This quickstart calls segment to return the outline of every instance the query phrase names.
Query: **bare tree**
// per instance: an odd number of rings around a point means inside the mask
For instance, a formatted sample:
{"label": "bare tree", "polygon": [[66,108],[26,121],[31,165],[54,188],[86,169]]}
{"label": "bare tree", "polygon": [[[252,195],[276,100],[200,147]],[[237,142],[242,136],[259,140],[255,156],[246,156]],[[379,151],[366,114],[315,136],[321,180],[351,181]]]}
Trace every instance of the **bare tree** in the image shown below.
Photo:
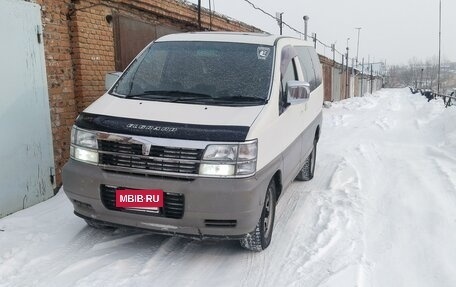
{"label": "bare tree", "polygon": [[[437,89],[438,67],[438,57],[431,57],[423,61],[416,58],[413,58],[409,60],[407,65],[397,66],[390,66],[388,70],[386,86],[389,87],[401,87],[410,86],[419,89],[430,89],[435,90]],[[445,59],[443,59],[441,67],[441,73],[440,80],[441,92],[445,94],[451,92],[456,86],[456,63],[452,63]]]}

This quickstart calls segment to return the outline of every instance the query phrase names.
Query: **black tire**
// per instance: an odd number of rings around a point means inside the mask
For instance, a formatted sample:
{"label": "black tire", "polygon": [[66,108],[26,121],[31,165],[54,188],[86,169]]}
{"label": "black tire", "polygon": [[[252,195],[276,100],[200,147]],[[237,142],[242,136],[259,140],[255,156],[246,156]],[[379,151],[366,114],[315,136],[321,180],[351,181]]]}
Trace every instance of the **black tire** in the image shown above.
{"label": "black tire", "polygon": [[252,251],[259,252],[267,248],[270,244],[272,237],[274,223],[276,202],[276,184],[274,179],[272,179],[268,186],[263,207],[261,215],[258,223],[253,232],[246,234],[244,238],[240,240],[241,246],[246,249]]}
{"label": "black tire", "polygon": [[116,227],[105,224],[100,223],[97,221],[92,220],[88,219],[85,219],[86,222],[88,226],[89,226],[96,229],[116,229],[114,228]]}
{"label": "black tire", "polygon": [[311,180],[314,176],[315,167],[316,163],[317,143],[315,140],[312,151],[306,159],[304,165],[296,177],[296,180],[301,181],[307,181]]}

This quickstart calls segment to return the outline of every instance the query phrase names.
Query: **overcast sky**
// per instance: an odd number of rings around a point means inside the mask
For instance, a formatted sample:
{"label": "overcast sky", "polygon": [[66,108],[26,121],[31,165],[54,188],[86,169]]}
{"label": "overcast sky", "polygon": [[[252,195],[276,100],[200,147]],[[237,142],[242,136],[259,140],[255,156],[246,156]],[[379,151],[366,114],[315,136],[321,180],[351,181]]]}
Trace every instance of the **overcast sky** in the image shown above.
{"label": "overcast sky", "polygon": [[[310,16],[308,34],[316,32],[318,39],[328,44],[336,42],[336,49],[344,52],[349,37],[350,58],[356,55],[357,37],[357,31],[354,27],[362,27],[360,34],[359,61],[364,57],[367,63],[368,56],[375,61],[386,60],[388,64],[407,64],[411,58],[415,57],[420,60],[424,60],[438,56],[439,0],[383,0],[379,1],[363,0],[280,0],[249,0],[253,3],[274,15],[278,12],[284,12],[282,20],[303,32],[303,15]],[[214,0],[215,11],[255,26],[270,33],[279,34],[279,29],[276,21],[256,10],[243,0]],[[442,0],[442,58],[456,62],[456,0]],[[332,57],[331,49],[324,49],[320,44],[317,49],[319,53]],[[297,33],[285,27],[283,34],[300,37]],[[208,7],[209,0],[202,0],[203,6]],[[192,0],[190,2],[197,3],[197,0]]]}

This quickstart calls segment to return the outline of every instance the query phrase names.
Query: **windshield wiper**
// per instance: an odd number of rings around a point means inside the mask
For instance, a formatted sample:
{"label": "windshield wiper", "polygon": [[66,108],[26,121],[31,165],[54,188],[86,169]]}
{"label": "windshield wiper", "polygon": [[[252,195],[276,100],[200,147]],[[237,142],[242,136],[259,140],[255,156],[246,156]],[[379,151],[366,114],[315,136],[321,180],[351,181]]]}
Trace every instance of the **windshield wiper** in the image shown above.
{"label": "windshield wiper", "polygon": [[225,101],[242,102],[257,102],[266,103],[267,101],[267,99],[261,97],[255,96],[245,96],[236,95],[232,96],[226,96],[214,98],[217,100]]}
{"label": "windshield wiper", "polygon": [[[212,96],[207,94],[195,92],[188,91],[170,90],[152,90],[148,91],[145,91],[139,94],[129,95],[126,96],[126,98],[138,98],[142,97],[154,99],[168,99],[171,101],[182,98],[183,99],[203,99],[212,98]],[[174,97],[174,96],[178,96],[179,97]]]}
{"label": "windshield wiper", "polygon": [[262,104],[267,103],[267,99],[261,97],[253,96],[244,96],[236,95],[230,96],[214,97],[208,94],[201,93],[188,91],[170,90],[169,91],[163,90],[152,90],[150,91],[145,91],[139,94],[127,95],[126,98],[131,98],[146,99],[162,101],[173,102],[192,102],[205,103],[209,102],[214,103],[219,103],[233,105],[241,105],[247,103],[260,103]]}

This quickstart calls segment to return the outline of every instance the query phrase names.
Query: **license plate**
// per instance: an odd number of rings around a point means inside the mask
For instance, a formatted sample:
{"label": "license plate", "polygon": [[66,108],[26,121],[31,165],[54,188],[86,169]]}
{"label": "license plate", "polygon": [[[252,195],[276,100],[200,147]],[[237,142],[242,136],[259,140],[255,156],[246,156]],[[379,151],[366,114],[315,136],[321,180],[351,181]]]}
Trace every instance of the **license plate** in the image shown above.
{"label": "license plate", "polygon": [[163,190],[155,189],[116,189],[116,207],[129,209],[136,210],[140,209],[143,211],[158,212],[159,208],[163,207],[164,202],[163,195],[164,194]]}

